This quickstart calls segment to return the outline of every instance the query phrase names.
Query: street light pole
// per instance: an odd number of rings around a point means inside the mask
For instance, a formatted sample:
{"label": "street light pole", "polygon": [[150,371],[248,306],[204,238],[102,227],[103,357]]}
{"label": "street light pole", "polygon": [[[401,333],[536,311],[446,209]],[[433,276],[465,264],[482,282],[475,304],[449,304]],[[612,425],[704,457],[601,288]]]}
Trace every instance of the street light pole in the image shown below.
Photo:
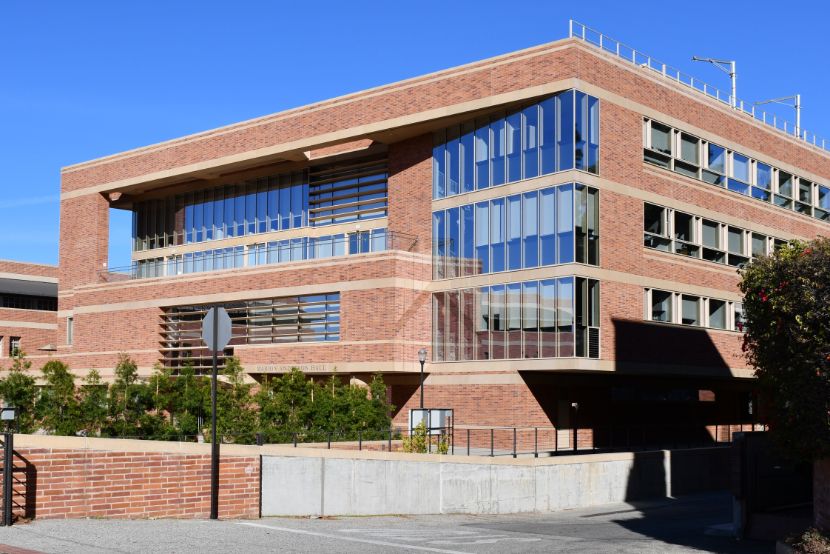
{"label": "street light pole", "polygon": [[420,364],[420,409],[423,410],[424,408],[424,366],[426,359],[427,351],[424,347],[418,351],[418,355]]}

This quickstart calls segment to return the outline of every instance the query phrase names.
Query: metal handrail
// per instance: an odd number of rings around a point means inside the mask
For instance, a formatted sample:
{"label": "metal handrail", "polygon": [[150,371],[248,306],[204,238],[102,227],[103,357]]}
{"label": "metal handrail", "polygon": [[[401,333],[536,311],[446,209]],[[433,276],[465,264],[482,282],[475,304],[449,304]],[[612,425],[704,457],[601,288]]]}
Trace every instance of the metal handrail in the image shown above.
{"label": "metal handrail", "polygon": [[[170,277],[174,275],[141,275],[138,264],[134,263],[127,266],[111,266],[97,272],[99,282],[114,282],[126,280],[149,278]],[[418,237],[408,233],[387,231],[384,236],[385,248],[382,250],[350,253],[346,252],[345,256],[349,256],[395,250],[404,251],[411,251],[418,241]],[[234,251],[224,252],[225,248],[233,249],[242,245],[226,246],[208,241],[193,244],[205,245],[205,250],[194,251],[193,253],[209,251],[223,251],[223,253],[213,255],[213,261],[222,261],[221,265],[225,266],[226,261],[234,261],[240,254]],[[345,246],[347,252],[350,241],[350,233],[346,233],[343,238],[332,238],[327,241],[321,241],[321,244],[333,247],[337,245]],[[182,253],[159,252],[158,263],[160,267],[170,263],[170,255],[181,256]],[[302,237],[306,239],[301,248],[306,249],[310,247],[307,240],[312,239],[320,240],[324,237]],[[272,262],[244,267],[262,267],[266,265],[278,265],[285,262]],[[328,259],[334,255],[318,258],[310,256],[298,261],[308,261],[316,259]],[[237,267],[232,267],[228,266],[223,268],[191,273],[202,273],[224,269],[241,269]],[[266,244],[275,240],[252,243],[246,246]],[[247,250],[240,255],[244,258],[252,254],[251,250]],[[375,237],[369,237],[370,242]]]}
{"label": "metal handrail", "polygon": [[[574,20],[569,21],[569,36],[580,40],[607,53],[615,56],[638,67],[651,70],[654,74],[683,85],[731,107],[733,99],[731,95],[703,81],[685,73],[600,32]],[[801,139],[808,145],[830,153],[830,141],[816,134],[797,127],[786,120],[756,108],[755,104],[735,98],[734,109],[785,134]]]}

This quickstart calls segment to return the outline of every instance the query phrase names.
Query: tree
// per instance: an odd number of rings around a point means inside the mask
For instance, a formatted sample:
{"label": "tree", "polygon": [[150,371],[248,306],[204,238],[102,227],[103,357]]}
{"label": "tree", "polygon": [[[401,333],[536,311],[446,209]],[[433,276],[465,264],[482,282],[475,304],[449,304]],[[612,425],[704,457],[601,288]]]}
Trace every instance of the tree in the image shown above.
{"label": "tree", "polygon": [[91,369],[85,378],[79,392],[79,404],[81,428],[89,436],[100,436],[102,430],[107,423],[108,407],[107,397],[108,393],[108,385],[102,382],[97,370]]}
{"label": "tree", "polygon": [[14,354],[12,364],[6,377],[0,381],[0,394],[5,402],[16,408],[18,428],[20,433],[32,433],[35,429],[35,400],[37,396],[37,390],[34,377],[28,374],[31,365],[23,351],[18,350]]}
{"label": "tree", "polygon": [[244,370],[237,357],[232,357],[226,360],[225,366],[222,371],[222,375],[227,379],[226,383],[218,383],[217,396],[217,432],[226,442],[247,443],[254,443],[257,425],[251,390],[253,385],[245,382]]}
{"label": "tree", "polygon": [[45,383],[41,388],[35,407],[35,412],[42,428],[47,431],[59,435],[74,435],[83,427],[78,400],[76,396],[75,377],[71,372],[66,364],[58,360],[50,360],[41,369]]}
{"label": "tree", "polygon": [[144,384],[140,382],[136,364],[127,354],[120,354],[114,371],[115,379],[109,390],[109,404],[110,422],[108,433],[120,437],[138,437],[146,435],[146,430],[141,424],[148,408],[152,406],[152,395]]}
{"label": "tree", "polygon": [[771,256],[757,259],[743,269],[740,287],[744,295],[745,328],[744,349],[764,391],[765,406],[770,410],[772,435],[788,453],[805,460],[815,460],[830,457],[830,309],[830,238],[820,238],[808,243],[796,242],[781,248]]}

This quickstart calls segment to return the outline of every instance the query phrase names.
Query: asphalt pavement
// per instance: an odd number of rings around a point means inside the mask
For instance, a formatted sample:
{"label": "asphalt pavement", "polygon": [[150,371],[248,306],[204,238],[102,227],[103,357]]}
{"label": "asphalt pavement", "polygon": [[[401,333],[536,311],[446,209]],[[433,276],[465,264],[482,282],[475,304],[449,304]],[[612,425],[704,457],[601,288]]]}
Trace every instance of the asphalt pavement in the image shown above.
{"label": "asphalt pavement", "polygon": [[729,537],[708,535],[704,532],[709,526],[727,522],[731,516],[730,498],[724,494],[708,494],[653,502],[618,504],[546,514],[492,515],[450,515],[311,519],[303,518],[267,518],[256,520],[44,520],[0,529],[0,552],[24,552],[13,548],[46,553],[247,553],[293,553],[326,552],[370,554],[391,553],[495,554],[551,552],[581,552],[664,553],[687,552],[771,553],[775,550],[772,543],[735,540]]}

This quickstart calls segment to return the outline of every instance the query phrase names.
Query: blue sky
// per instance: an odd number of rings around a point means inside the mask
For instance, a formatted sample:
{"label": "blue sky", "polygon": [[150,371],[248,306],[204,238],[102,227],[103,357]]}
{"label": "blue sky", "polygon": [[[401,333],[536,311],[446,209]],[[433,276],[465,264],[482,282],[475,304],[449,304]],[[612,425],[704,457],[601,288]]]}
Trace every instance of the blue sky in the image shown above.
{"label": "blue sky", "polygon": [[[57,263],[59,171],[63,166],[550,41],[566,37],[570,17],[727,91],[728,77],[709,65],[690,62],[692,54],[738,60],[738,97],[750,101],[801,93],[803,101],[802,127],[830,138],[830,76],[825,32],[830,9],[820,2],[802,1],[795,5],[783,2],[693,2],[690,10],[682,10],[683,2],[603,2],[517,1],[316,2],[310,11],[303,2],[149,0],[129,2],[6,0],[0,8],[0,191],[0,258]],[[114,215],[110,265],[129,264],[129,219],[122,213]],[[779,113],[792,120],[792,108],[781,107]]]}

